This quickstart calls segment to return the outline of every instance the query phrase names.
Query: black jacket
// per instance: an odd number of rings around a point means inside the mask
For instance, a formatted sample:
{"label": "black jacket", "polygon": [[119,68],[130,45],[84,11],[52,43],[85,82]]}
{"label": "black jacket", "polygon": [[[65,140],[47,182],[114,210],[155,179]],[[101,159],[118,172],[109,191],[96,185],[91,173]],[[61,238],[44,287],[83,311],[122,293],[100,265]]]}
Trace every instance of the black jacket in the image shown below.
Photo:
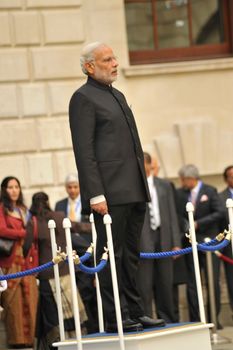
{"label": "black jacket", "polygon": [[222,207],[224,211],[224,216],[221,222],[221,231],[225,231],[223,230],[226,229],[228,230],[229,224],[229,220],[228,209],[226,207],[226,201],[228,198],[232,198],[230,190],[227,187],[226,189],[219,193],[220,199],[221,199]]}
{"label": "black jacket", "polygon": [[[220,231],[220,223],[224,215],[224,213],[219,196],[215,188],[209,185],[203,183],[197,196],[194,214],[194,220],[198,223],[198,228],[196,231],[198,241],[203,241],[205,237],[214,238]],[[188,215],[186,211],[186,205],[189,200],[190,191],[180,188],[177,192],[178,214],[181,222],[183,223],[182,228],[184,233],[188,233]]]}
{"label": "black jacket", "polygon": [[69,109],[70,124],[72,139],[76,162],[79,174],[80,186],[82,202],[82,208],[86,207],[89,202],[90,198],[103,194],[106,197],[108,204],[112,205],[137,202],[144,202],[149,200],[149,192],[144,167],[144,163],[143,154],[135,122],[132,112],[127,103],[123,94],[115,88],[101,83],[89,77],[86,83],[74,93],[71,99]]}

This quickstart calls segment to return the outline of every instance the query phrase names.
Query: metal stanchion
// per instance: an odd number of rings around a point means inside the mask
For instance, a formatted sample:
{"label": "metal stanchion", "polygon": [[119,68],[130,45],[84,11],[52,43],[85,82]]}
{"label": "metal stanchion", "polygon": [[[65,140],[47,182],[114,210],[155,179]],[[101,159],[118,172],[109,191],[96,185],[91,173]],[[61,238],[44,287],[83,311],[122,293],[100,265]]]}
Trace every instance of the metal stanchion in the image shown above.
{"label": "metal stanchion", "polygon": [[[99,329],[100,333],[103,332],[104,332],[104,326],[103,313],[102,300],[100,291],[100,287],[98,275],[99,274],[95,273],[96,288],[97,302],[98,313]],[[94,245],[94,264],[96,267],[96,246],[97,236],[94,221],[94,215],[92,214],[91,213],[89,219],[91,224],[92,230],[92,241]]]}
{"label": "metal stanchion", "polygon": [[[60,279],[59,276],[59,269],[58,264],[55,264],[53,268],[54,268],[55,285],[56,293],[57,304],[58,314],[59,328],[60,336],[60,340],[63,341],[65,340],[65,333],[64,328],[63,313],[61,297]],[[58,248],[56,243],[55,232],[56,224],[54,220],[49,220],[48,225],[48,227],[50,231],[51,244],[52,250],[52,255],[53,259],[56,257]]]}
{"label": "metal stanchion", "polygon": [[200,271],[198,255],[197,245],[195,229],[193,214],[194,210],[193,204],[189,201],[186,206],[186,210],[188,213],[189,222],[190,228],[191,240],[193,257],[195,274],[196,283],[198,299],[199,307],[200,318],[201,322],[206,323],[205,312],[204,306],[202,289]]}
{"label": "metal stanchion", "polygon": [[[206,255],[207,268],[208,282],[208,289],[209,297],[210,313],[211,323],[213,323],[213,325],[211,337],[211,342],[214,344],[224,344],[229,343],[231,342],[229,338],[224,337],[220,336],[217,332],[217,319],[216,312],[215,293],[214,282],[213,267],[212,252],[207,250]],[[212,240],[209,238],[205,238],[205,242],[208,242]]]}
{"label": "metal stanchion", "polygon": [[70,275],[71,282],[72,298],[74,316],[75,328],[76,335],[77,341],[77,348],[78,350],[82,350],[83,347],[82,344],[81,329],[79,311],[77,296],[77,290],[75,276],[75,271],[74,266],[73,255],[71,237],[71,231],[70,233],[71,224],[70,220],[66,217],[63,221],[63,227],[65,230],[66,239],[67,247],[68,262]]}
{"label": "metal stanchion", "polygon": [[117,276],[116,271],[115,260],[113,244],[112,237],[111,226],[112,220],[109,214],[105,214],[103,219],[106,229],[107,239],[107,243],[109,251],[109,255],[111,271],[112,278],[113,292],[115,305],[116,315],[117,325],[120,343],[120,348],[121,350],[125,350],[124,336],[123,333],[122,319],[121,312],[119,294]]}

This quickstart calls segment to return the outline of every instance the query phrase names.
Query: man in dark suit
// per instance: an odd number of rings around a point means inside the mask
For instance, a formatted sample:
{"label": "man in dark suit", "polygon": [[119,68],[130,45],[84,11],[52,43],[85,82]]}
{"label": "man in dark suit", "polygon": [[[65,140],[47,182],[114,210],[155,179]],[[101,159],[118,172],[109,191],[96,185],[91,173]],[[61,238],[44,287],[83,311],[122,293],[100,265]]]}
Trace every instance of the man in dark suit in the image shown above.
{"label": "man in dark suit", "polygon": [[[57,202],[55,206],[55,211],[62,211],[72,221],[72,227],[71,229],[72,233],[71,237],[72,241],[72,246],[79,256],[84,255],[92,240],[91,231],[91,225],[88,221],[88,216],[82,215],[81,209],[81,203],[79,181],[77,174],[68,174],[65,180],[65,186],[68,197],[65,198]],[[88,318],[88,322],[86,322],[86,326],[89,333],[93,333],[98,329],[96,307],[97,309],[96,300],[96,291],[94,287],[94,275],[89,275],[79,270],[76,273],[76,282],[83,300]],[[93,262],[91,258],[86,264],[93,267]]]}
{"label": "man in dark suit", "polygon": [[[141,237],[140,247],[142,252],[168,251],[179,248],[181,246],[178,222],[172,186],[168,181],[152,175],[152,161],[151,157],[148,153],[144,152],[144,159],[147,179],[151,197],[151,201],[147,206],[146,214]],[[155,300],[157,315],[169,323],[177,322],[174,308],[173,297],[173,258],[165,258],[167,259],[143,260],[140,261],[139,274],[140,289],[146,314],[152,316],[153,285],[155,287]]]}
{"label": "man in dark suit", "polygon": [[[188,232],[189,227],[188,218],[188,214],[186,210],[186,206],[187,202],[192,202],[194,206],[194,212],[195,228],[198,243],[203,242],[206,237],[213,239],[219,232],[220,226],[220,222],[223,216],[223,212],[220,199],[215,188],[202,182],[200,178],[198,169],[195,165],[189,164],[184,166],[179,170],[179,174],[182,186],[181,188],[177,190],[178,214],[182,223],[183,231],[183,243],[185,247],[190,245],[184,234]],[[192,254],[185,255],[188,273],[187,295],[189,311],[190,321],[200,321],[199,313],[198,302],[195,278],[193,260]],[[212,256],[213,264],[215,296],[217,317],[220,311],[220,297],[219,274],[219,260],[214,253]],[[204,271],[207,277],[206,260],[205,253],[199,252],[199,258],[200,268],[205,270]]]}
{"label": "man in dark suit", "polygon": [[[97,255],[100,257],[106,244],[106,234],[103,222],[103,215],[109,213],[112,218],[112,231],[119,288],[122,308],[123,326],[124,331],[140,330],[144,327],[151,327],[163,324],[163,321],[155,321],[145,316],[136,282],[139,257],[139,240],[145,213],[146,203],[149,199],[149,194],[144,167],[142,150],[133,114],[127,103],[123,94],[111,85],[116,79],[118,63],[110,47],[101,43],[91,43],[84,48],[80,59],[83,72],[88,76],[87,82],[73,94],[69,105],[70,126],[75,157],[79,175],[82,203],[83,209],[88,211],[89,205],[93,211],[98,236],[97,247]],[[117,330],[110,269],[108,265],[99,275],[107,331]]]}
{"label": "man in dark suit", "polygon": [[[225,230],[223,229],[228,229],[229,222],[228,211],[226,207],[226,201],[229,197],[233,199],[233,165],[229,165],[231,166],[226,167],[224,171],[223,176],[225,182],[227,186],[219,195],[222,202],[222,206],[224,209],[225,215],[223,218],[221,225],[221,231]],[[230,264],[226,262],[224,262],[224,266],[227,285],[229,300],[232,312],[233,312],[233,265]],[[230,244],[222,250],[222,253],[226,256],[231,258],[232,260],[232,244]]]}

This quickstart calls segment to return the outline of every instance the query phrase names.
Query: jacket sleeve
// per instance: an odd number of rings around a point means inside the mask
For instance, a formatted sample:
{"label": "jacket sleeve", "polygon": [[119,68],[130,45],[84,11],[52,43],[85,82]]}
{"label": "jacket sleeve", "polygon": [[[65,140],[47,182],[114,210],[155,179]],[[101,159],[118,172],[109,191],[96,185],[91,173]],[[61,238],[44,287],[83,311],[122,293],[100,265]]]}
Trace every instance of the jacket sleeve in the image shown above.
{"label": "jacket sleeve", "polygon": [[171,221],[171,229],[173,241],[173,247],[179,247],[181,246],[180,231],[179,227],[177,211],[176,212],[175,197],[175,188],[173,191],[172,185],[169,183],[167,183],[167,192],[169,204],[170,217]]}
{"label": "jacket sleeve", "polygon": [[17,229],[9,227],[7,225],[6,219],[3,210],[1,206],[0,211],[0,237],[5,238],[16,240],[16,239],[25,237],[26,231],[23,229]]}
{"label": "jacket sleeve", "polygon": [[212,188],[210,194],[209,192],[210,200],[210,205],[211,213],[201,218],[196,220],[199,227],[200,225],[202,229],[204,229],[210,225],[212,222],[217,223],[220,225],[221,220],[224,218],[224,209],[222,206],[221,201],[218,194],[216,189],[214,188]]}
{"label": "jacket sleeve", "polygon": [[79,92],[76,92],[71,99],[69,109],[69,116],[71,133],[74,152],[77,167],[79,175],[79,178],[82,195],[86,201],[96,196],[105,194],[95,154],[95,143],[96,121],[95,109],[93,104],[89,99]]}

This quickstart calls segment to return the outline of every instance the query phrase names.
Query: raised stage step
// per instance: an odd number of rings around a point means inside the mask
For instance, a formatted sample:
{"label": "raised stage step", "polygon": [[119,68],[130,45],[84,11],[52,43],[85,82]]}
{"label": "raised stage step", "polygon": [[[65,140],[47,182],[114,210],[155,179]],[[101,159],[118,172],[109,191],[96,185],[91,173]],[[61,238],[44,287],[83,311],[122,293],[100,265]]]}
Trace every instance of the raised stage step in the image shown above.
{"label": "raised stage step", "polygon": [[[134,332],[124,334],[125,344],[125,349],[128,350],[192,350],[211,350],[210,332],[209,329],[213,326],[212,324],[192,323],[180,323],[178,324],[169,324],[165,327],[149,329],[138,333]],[[97,333],[92,335],[82,336],[82,344],[83,350],[119,350],[120,348],[119,339],[116,333]],[[58,350],[77,350],[77,341],[71,339],[63,342],[59,342],[52,344],[58,348]]]}

